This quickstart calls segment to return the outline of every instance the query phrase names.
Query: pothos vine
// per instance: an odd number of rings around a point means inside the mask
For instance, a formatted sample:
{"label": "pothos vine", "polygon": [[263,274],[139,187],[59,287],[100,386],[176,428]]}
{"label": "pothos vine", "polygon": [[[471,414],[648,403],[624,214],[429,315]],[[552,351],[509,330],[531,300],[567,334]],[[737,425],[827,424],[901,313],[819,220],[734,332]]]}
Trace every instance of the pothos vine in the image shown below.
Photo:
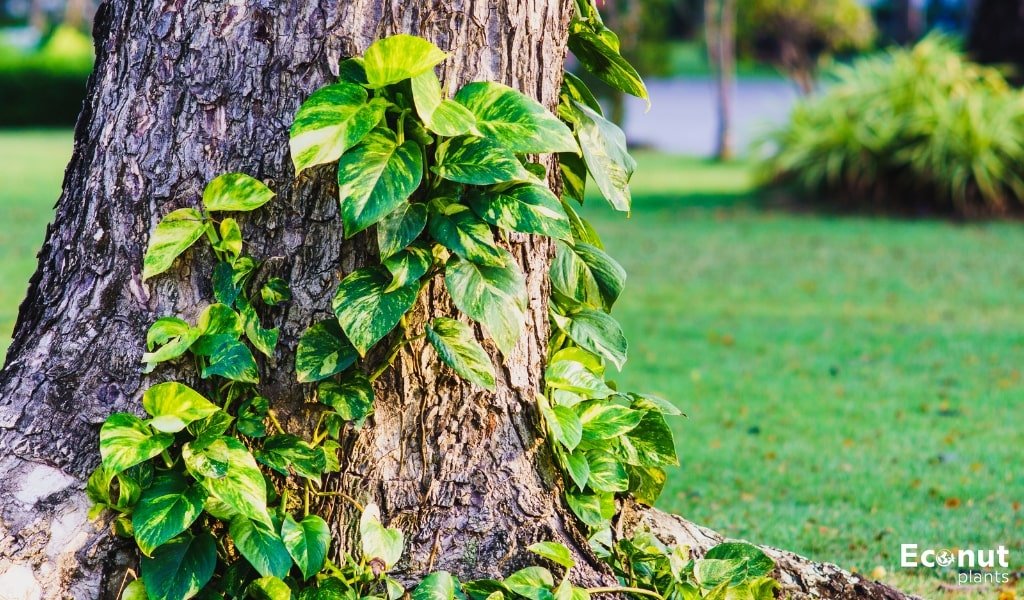
{"label": "pothos vine", "polygon": [[[589,531],[592,548],[610,564],[622,584],[611,588],[576,588],[568,576],[575,563],[568,548],[552,541],[535,544],[529,549],[563,572],[557,580],[547,567],[529,566],[500,581],[461,582],[446,572],[429,573],[411,592],[413,600],[501,600],[506,596],[540,600],[588,600],[591,594],[613,592],[670,600],[771,598],[777,584],[766,576],[774,563],[748,543],[724,543],[696,561],[685,548],[667,548],[647,532],[614,542],[609,527],[620,495],[652,505],[665,481],[664,467],[678,464],[667,416],[680,414],[672,404],[653,396],[619,391],[606,377],[608,364],[621,369],[627,357],[627,341],[610,312],[623,287],[626,272],[604,251],[596,232],[578,213],[588,175],[615,209],[629,211],[629,180],[635,167],[620,129],[603,117],[601,107],[581,80],[566,72],[556,115],[514,89],[492,82],[471,82],[447,99],[434,71],[447,55],[425,39],[401,34],[374,42],[362,57],[341,62],[339,80],[315,92],[297,111],[289,143],[297,175],[316,164],[337,163],[341,221],[346,238],[374,227],[381,263],[354,270],[341,281],[333,302],[334,317],[312,325],[300,338],[295,360],[298,382],[313,383],[324,412],[308,438],[283,430],[269,400],[261,395],[254,351],[272,356],[279,330],[264,328],[255,308],[291,301],[287,283],[276,278],[256,286],[257,260],[245,254],[241,227],[231,214],[256,210],[275,196],[261,181],[239,172],[218,176],[205,187],[201,208],[183,208],[167,214],[155,228],[144,259],[144,279],[166,272],[184,251],[205,237],[217,262],[211,276],[214,301],[192,323],[176,317],[161,317],[149,328],[143,360],[147,373],[166,361],[191,360],[204,384],[202,393],[178,381],[158,382],[142,394],[146,419],[125,412],[109,416],[100,431],[101,463],[86,486],[96,516],[109,509],[114,534],[134,538],[141,552],[141,577],[125,586],[124,599],[183,600],[194,597],[323,600],[403,597],[407,591],[387,574],[403,555],[403,532],[383,525],[376,505],[361,506],[359,555],[330,560],[331,530],[311,509],[323,475],[340,470],[338,436],[346,422],[360,427],[373,413],[374,384],[410,341],[425,338],[442,362],[468,382],[493,391],[496,377],[490,356],[465,320],[438,316],[418,330],[406,317],[429,281],[440,275],[457,310],[484,329],[500,354],[508,356],[521,336],[528,304],[523,273],[495,237],[515,232],[552,237],[557,247],[551,278],[549,357],[537,403],[554,453],[565,477],[566,503]],[[643,81],[619,54],[617,39],[602,23],[592,1],[578,0],[568,45],[586,68],[610,85],[646,99]],[[560,198],[546,186],[547,170],[527,156],[558,153],[563,194]],[[297,488],[283,486],[273,473],[301,482]]]}

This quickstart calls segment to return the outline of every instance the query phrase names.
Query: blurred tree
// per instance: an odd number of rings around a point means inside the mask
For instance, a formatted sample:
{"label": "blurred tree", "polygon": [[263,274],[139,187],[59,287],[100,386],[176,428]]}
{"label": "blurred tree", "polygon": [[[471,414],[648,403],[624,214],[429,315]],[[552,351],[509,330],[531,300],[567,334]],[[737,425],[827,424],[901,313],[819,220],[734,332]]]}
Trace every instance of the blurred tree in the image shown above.
{"label": "blurred tree", "polygon": [[1015,68],[1010,78],[1016,84],[1024,83],[1024,0],[980,0],[977,4],[968,39],[967,48],[974,58],[982,63],[1011,65]]}
{"label": "blurred tree", "polygon": [[739,38],[743,48],[759,59],[774,65],[794,80],[802,94],[808,94],[813,90],[816,72],[822,61],[838,52],[861,50],[870,46],[875,36],[875,27],[869,11],[859,0],[740,0]]}
{"label": "blurred tree", "polygon": [[895,0],[893,4],[895,20],[893,34],[893,41],[902,45],[912,44],[919,40],[924,33],[926,23],[925,16],[926,0]]}
{"label": "blurred tree", "polygon": [[716,140],[716,159],[727,160],[733,157],[733,137],[732,126],[733,98],[735,86],[736,54],[736,8],[737,0],[705,0],[705,21],[706,39],[709,58],[716,80],[718,124]]}

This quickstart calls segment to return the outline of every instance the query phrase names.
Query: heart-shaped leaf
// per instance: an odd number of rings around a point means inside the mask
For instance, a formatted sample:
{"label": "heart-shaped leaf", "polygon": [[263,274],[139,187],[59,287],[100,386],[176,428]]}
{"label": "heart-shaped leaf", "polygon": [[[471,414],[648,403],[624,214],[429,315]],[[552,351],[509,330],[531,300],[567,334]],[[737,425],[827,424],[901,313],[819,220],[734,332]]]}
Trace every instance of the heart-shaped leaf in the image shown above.
{"label": "heart-shaped leaf", "polygon": [[462,136],[443,141],[439,144],[436,155],[437,159],[437,166],[433,167],[434,172],[441,177],[450,181],[474,185],[488,185],[513,181],[532,181],[533,177],[516,157],[514,153],[506,147],[490,139],[467,136]]}
{"label": "heart-shaped leaf", "polygon": [[295,521],[290,514],[286,514],[281,527],[281,537],[288,552],[307,580],[318,573],[325,563],[328,548],[331,541],[331,534],[328,524],[321,518],[315,515],[308,515],[300,522]]}
{"label": "heart-shaped leaf", "polygon": [[197,241],[205,232],[208,225],[203,216],[198,210],[191,208],[183,208],[171,212],[163,218],[152,233],[147,250],[144,257],[143,280],[147,279],[164,272],[170,268],[175,258]]}
{"label": "heart-shaped leaf", "polygon": [[153,417],[149,424],[156,430],[171,433],[179,432],[194,421],[208,417],[218,411],[218,407],[190,387],[177,382],[165,382],[154,385],[147,389],[143,396],[142,403],[146,411]]}
{"label": "heart-shaped leaf", "polygon": [[380,221],[410,197],[420,184],[423,174],[423,156],[419,145],[411,139],[399,144],[396,135],[390,129],[378,128],[369,133],[362,142],[343,155],[338,163],[338,180],[342,220],[347,238]]}
{"label": "heart-shaped leaf", "polygon": [[194,536],[188,533],[182,535],[158,547],[151,556],[143,556],[141,560],[142,579],[146,589],[146,594],[150,600],[184,600],[195,596],[212,578],[217,562],[216,542],[212,535],[205,531]]}
{"label": "heart-shaped leaf", "polygon": [[507,86],[493,82],[482,81],[467,84],[455,95],[455,101],[466,107],[476,117],[476,127],[486,137],[516,154],[536,154],[552,152],[578,152],[578,147],[570,129],[553,114],[531,98]]}
{"label": "heart-shaped leaf", "polygon": [[433,70],[428,70],[412,79],[411,83],[414,101],[417,112],[428,129],[444,137],[454,137],[472,132],[475,128],[475,117],[466,107],[452,100],[445,99],[442,94],[440,83]]}
{"label": "heart-shaped leaf", "polygon": [[356,350],[345,337],[336,319],[329,319],[315,324],[307,329],[300,339],[296,354],[296,370],[299,382],[309,382],[320,381],[344,370],[356,362],[358,355]]}
{"label": "heart-shaped leaf", "polygon": [[229,532],[237,550],[256,570],[260,575],[265,577],[272,576],[280,578],[286,577],[292,565],[292,559],[281,537],[267,524],[239,516],[231,520],[229,527]]}
{"label": "heart-shaped leaf", "polygon": [[321,88],[312,94],[298,110],[290,132],[290,146],[292,159],[297,174],[310,167],[336,161],[349,149],[355,145],[377,126],[384,114],[386,103],[378,100],[367,102],[368,95],[363,87],[349,83],[339,83]]}
{"label": "heart-shaped leaf", "polygon": [[490,224],[509,230],[542,235],[565,240],[572,239],[569,219],[558,198],[544,185],[528,183],[484,189],[474,187],[467,196],[467,203],[478,215]]}
{"label": "heart-shaped leaf", "polygon": [[393,291],[388,291],[391,281],[390,273],[383,267],[359,269],[347,276],[340,284],[333,302],[333,308],[343,331],[361,356],[363,355],[377,342],[390,332],[398,323],[401,318],[414,305],[419,292],[419,284],[416,282]]}
{"label": "heart-shaped leaf", "polygon": [[136,416],[125,413],[114,413],[107,418],[100,430],[100,451],[103,466],[116,473],[123,471],[158,455],[175,441],[172,434],[155,432]]}
{"label": "heart-shaped leaf", "polygon": [[364,54],[363,61],[368,88],[379,88],[411,78],[432,69],[446,58],[447,54],[425,39],[407,34],[400,34],[378,40],[369,46]]}
{"label": "heart-shaped leaf", "polygon": [[510,254],[502,250],[505,258],[503,266],[495,267],[481,265],[457,258],[449,261],[446,268],[446,287],[456,306],[465,314],[485,327],[502,353],[506,355],[513,349],[522,333],[528,301],[524,278]]}
{"label": "heart-shaped leaf", "polygon": [[207,494],[200,486],[187,484],[183,477],[174,472],[157,477],[149,488],[144,491],[132,515],[132,523],[136,540],[141,551],[149,557],[155,549],[188,529],[202,511]]}
{"label": "heart-shaped leaf", "polygon": [[434,320],[426,327],[426,336],[442,360],[464,379],[490,390],[495,389],[495,378],[493,366],[486,352],[474,336],[470,327],[464,323],[448,318],[441,317]]}
{"label": "heart-shaped leaf", "polygon": [[[203,198],[204,207],[209,211],[251,211],[269,202],[276,195],[264,183],[248,175],[241,173],[229,173],[218,176],[208,183],[204,191]],[[241,237],[237,241],[240,249]]]}

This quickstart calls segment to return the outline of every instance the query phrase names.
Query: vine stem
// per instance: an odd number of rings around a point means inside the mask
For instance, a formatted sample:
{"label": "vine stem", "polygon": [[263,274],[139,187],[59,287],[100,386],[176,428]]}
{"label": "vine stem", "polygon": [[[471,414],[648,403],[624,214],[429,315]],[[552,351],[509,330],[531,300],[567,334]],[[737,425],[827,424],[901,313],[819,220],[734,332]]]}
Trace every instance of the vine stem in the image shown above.
{"label": "vine stem", "polygon": [[591,594],[629,593],[634,594],[643,595],[655,598],[659,600],[665,600],[663,596],[653,591],[635,587],[610,586],[608,587],[587,588],[587,592]]}

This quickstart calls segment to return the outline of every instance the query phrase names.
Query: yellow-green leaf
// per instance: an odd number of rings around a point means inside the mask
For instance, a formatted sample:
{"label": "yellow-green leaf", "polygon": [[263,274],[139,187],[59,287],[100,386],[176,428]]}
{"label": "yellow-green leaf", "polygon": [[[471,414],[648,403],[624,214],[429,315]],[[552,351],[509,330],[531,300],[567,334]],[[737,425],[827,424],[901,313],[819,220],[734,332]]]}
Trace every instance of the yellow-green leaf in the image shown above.
{"label": "yellow-green leaf", "polygon": [[205,232],[208,225],[203,216],[198,210],[191,208],[183,208],[171,212],[160,221],[150,238],[149,245],[144,257],[143,278],[144,280],[164,272],[173,264],[173,260],[199,239]]}
{"label": "yellow-green leaf", "polygon": [[349,83],[339,83],[324,87],[316,91],[301,105],[291,127],[290,140],[291,155],[297,174],[310,167],[335,161],[377,126],[384,114],[386,104],[379,100],[367,102],[368,95],[363,87]]}
{"label": "yellow-green leaf", "polygon": [[[218,176],[208,183],[204,191],[203,198],[204,207],[209,211],[251,211],[269,202],[276,195],[264,183],[248,175],[241,173],[229,173]],[[238,244],[240,249],[241,240],[239,235]]]}
{"label": "yellow-green leaf", "polygon": [[419,145],[410,139],[399,145],[396,135],[388,129],[378,128],[366,136],[361,143],[342,156],[338,166],[339,195],[345,235],[349,237],[378,222],[394,211],[411,196],[420,184],[423,174],[423,156]]}
{"label": "yellow-green leaf", "polygon": [[369,88],[379,88],[411,78],[431,69],[444,60],[447,55],[432,43],[420,37],[404,34],[399,34],[376,41],[364,52],[363,63]]}

